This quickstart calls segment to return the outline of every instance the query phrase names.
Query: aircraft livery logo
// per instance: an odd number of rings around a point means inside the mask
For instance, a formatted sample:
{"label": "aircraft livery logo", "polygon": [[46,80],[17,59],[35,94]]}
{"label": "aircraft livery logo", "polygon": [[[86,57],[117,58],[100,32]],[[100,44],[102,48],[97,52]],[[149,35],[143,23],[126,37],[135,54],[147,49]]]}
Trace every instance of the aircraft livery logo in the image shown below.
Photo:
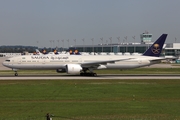
{"label": "aircraft livery logo", "polygon": [[159,48],[159,44],[154,44],[152,49],[151,49],[154,54],[159,54],[160,50]]}

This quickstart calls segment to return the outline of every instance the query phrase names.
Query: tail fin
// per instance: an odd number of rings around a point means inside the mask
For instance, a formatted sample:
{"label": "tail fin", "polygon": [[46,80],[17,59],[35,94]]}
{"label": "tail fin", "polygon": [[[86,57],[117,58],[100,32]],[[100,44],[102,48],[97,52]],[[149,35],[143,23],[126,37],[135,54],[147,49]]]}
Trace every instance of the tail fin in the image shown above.
{"label": "tail fin", "polygon": [[81,55],[79,51],[76,49],[75,48],[74,52],[71,50],[69,50],[70,55]]}
{"label": "tail fin", "polygon": [[57,50],[58,49],[53,49],[54,54],[59,54]]}
{"label": "tail fin", "polygon": [[45,49],[42,49],[42,54],[48,54]]}
{"label": "tail fin", "polygon": [[75,55],[80,55],[79,51],[77,49],[74,51]]}
{"label": "tail fin", "polygon": [[41,55],[42,54],[37,48],[36,51],[36,55]]}
{"label": "tail fin", "polygon": [[70,55],[73,55],[75,53],[71,50],[69,50]]}
{"label": "tail fin", "polygon": [[164,44],[167,36],[167,34],[162,34],[151,46],[148,50],[143,53],[144,56],[150,56],[159,57],[160,55]]}

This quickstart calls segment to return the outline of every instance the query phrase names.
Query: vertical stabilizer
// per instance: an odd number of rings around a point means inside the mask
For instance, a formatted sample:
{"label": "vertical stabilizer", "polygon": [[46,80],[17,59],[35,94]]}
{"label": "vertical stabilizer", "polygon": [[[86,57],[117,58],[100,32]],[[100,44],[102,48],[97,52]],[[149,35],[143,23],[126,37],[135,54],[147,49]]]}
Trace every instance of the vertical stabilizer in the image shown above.
{"label": "vertical stabilizer", "polygon": [[159,57],[163,48],[163,46],[165,42],[167,35],[168,34],[162,34],[151,46],[148,50],[143,53],[144,56],[150,56]]}

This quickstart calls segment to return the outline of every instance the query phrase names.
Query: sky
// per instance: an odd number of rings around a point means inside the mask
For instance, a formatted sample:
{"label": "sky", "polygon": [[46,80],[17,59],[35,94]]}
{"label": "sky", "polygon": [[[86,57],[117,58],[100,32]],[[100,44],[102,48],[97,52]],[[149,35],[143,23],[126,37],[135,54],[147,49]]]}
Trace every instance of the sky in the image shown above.
{"label": "sky", "polygon": [[[110,42],[110,37],[112,37],[112,43],[117,43],[118,41],[117,37],[121,37],[120,38],[121,43],[127,35],[127,42],[140,42],[140,34],[146,31],[153,35],[153,41],[155,41],[161,34],[165,33],[169,34],[167,38],[166,43],[170,43],[175,42],[180,42],[180,12],[180,0],[0,0],[0,45],[23,45],[27,46],[50,47],[63,47],[64,42],[64,47],[68,47],[68,38],[69,40],[69,45],[92,45],[92,37],[94,40],[94,44],[98,44],[102,43],[101,38],[103,38],[103,43]],[[131,37],[135,35],[135,40]],[[54,43],[49,41],[54,40]]]}

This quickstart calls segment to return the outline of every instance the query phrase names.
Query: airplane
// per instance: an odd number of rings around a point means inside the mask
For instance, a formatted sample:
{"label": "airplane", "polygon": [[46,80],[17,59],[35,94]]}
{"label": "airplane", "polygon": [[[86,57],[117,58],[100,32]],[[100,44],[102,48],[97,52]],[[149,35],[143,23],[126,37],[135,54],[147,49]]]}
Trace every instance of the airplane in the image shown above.
{"label": "airplane", "polygon": [[36,51],[34,55],[43,55],[43,53],[41,53],[37,48]]}
{"label": "airplane", "polygon": [[125,69],[140,68],[138,67],[151,66],[149,65],[160,63],[160,61],[165,59],[164,57],[160,57],[161,52],[165,41],[167,36],[167,34],[162,34],[151,46],[150,48],[145,51],[142,55],[130,55],[120,56],[112,55],[114,56],[106,55],[105,56],[99,55],[90,56],[82,55],[70,55],[66,54],[50,55],[49,54],[45,55],[28,55],[13,57],[8,59],[3,62],[4,67],[12,68],[13,71],[15,71],[15,76],[18,76],[17,70],[22,69],[22,70],[27,69],[27,70],[31,69],[38,70],[42,69],[43,70],[48,69],[52,69],[56,70],[56,72],[60,73],[75,74],[79,74],[82,76],[97,76],[97,74],[93,72],[93,70],[104,69],[118,69],[120,70]]}
{"label": "airplane", "polygon": [[61,53],[56,50],[58,49],[53,49],[52,52],[48,52],[48,54],[45,49],[44,50],[43,48],[41,53],[37,48],[36,51],[34,54],[35,55],[54,55],[63,54],[76,55],[81,55],[79,51],[76,49],[75,48],[74,52],[71,50],[70,49],[68,54],[68,52],[64,53]]}
{"label": "airplane", "polygon": [[69,50],[70,55],[81,55],[77,49],[75,49],[74,52],[71,50]]}
{"label": "airplane", "polygon": [[44,55],[49,54],[45,51],[47,50],[42,49],[42,53],[37,49],[35,49],[35,53],[34,51],[33,55]]}
{"label": "airplane", "polygon": [[46,52],[45,48],[44,50],[43,48],[41,53],[38,49],[35,49],[36,52],[33,53],[33,55],[44,55],[53,54],[57,54],[55,55],[59,54],[56,49],[53,49],[53,52]]}

